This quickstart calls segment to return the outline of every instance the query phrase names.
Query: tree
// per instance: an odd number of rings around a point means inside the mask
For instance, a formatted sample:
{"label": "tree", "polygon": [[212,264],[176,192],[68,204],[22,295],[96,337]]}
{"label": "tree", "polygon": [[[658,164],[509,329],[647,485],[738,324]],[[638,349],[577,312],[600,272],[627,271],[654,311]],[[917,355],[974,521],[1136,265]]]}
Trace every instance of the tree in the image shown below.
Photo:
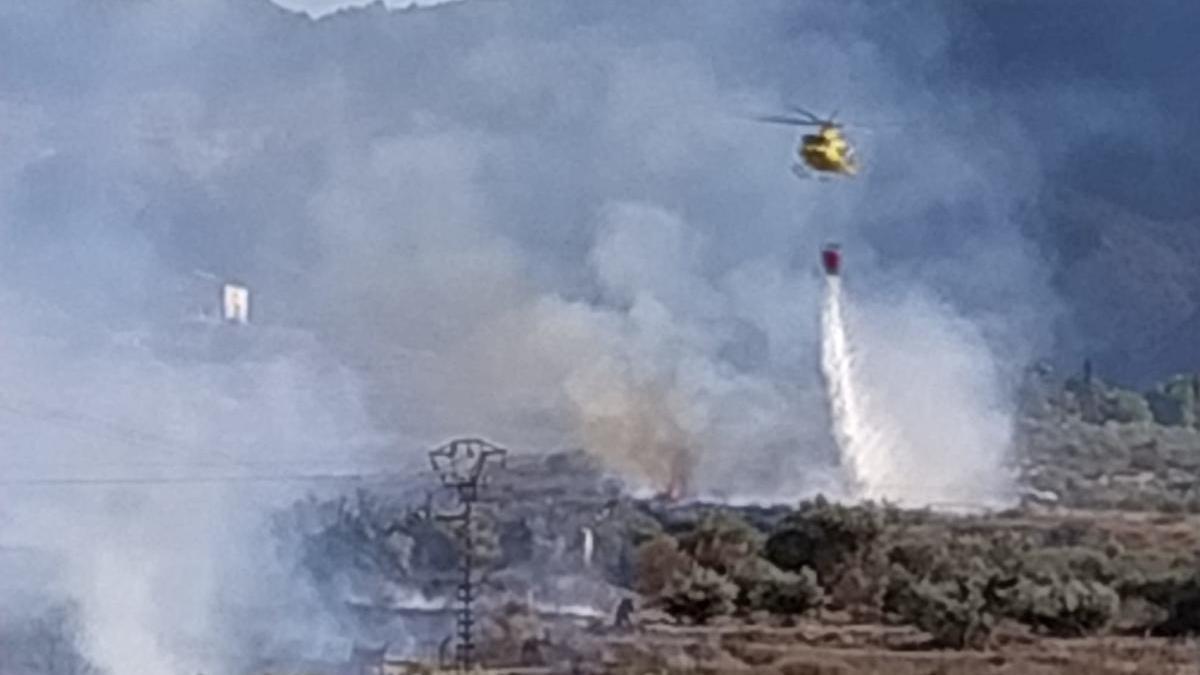
{"label": "tree", "polygon": [[764,559],[756,557],[745,562],[733,575],[732,579],[739,591],[737,605],[745,610],[759,610],[778,615],[791,616],[802,614],[820,606],[823,600],[824,592],[817,580],[815,572],[808,568],[803,568],[797,573],[784,571]]}
{"label": "tree", "polygon": [[727,576],[751,559],[757,558],[764,541],[763,535],[740,516],[734,513],[722,511],[705,517],[701,522],[679,540],[680,548],[699,564]]}
{"label": "tree", "polygon": [[634,587],[640,594],[650,597],[656,596],[663,592],[676,576],[689,572],[694,563],[688,555],[680,550],[679,545],[672,536],[661,534],[639,546],[636,554]]}
{"label": "tree", "polygon": [[784,571],[798,572],[807,566],[815,571],[822,586],[830,588],[851,568],[860,568],[876,551],[883,528],[883,518],[877,508],[872,504],[849,506],[828,503],[822,496],[812,501],[802,503],[796,512],[784,519],[766,541],[765,557]]}

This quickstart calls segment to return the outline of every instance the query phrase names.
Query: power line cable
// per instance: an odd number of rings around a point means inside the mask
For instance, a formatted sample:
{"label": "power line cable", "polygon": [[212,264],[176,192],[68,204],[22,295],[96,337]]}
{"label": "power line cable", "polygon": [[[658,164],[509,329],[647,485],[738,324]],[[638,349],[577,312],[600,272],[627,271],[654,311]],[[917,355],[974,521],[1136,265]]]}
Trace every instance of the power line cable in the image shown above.
{"label": "power line cable", "polygon": [[[292,457],[276,457],[270,461],[245,460],[216,447],[198,445],[77,411],[54,407],[27,400],[18,400],[0,395],[0,411],[45,422],[54,426],[87,434],[99,434],[115,441],[156,450],[167,449],[174,450],[176,455],[184,454],[189,458],[199,455],[217,455],[227,461],[220,462],[191,460],[185,464],[194,467],[225,468],[232,466],[247,468],[287,464],[305,464],[310,466],[331,465],[341,465],[345,461],[337,459],[328,460]],[[124,462],[128,465],[151,466],[156,462]],[[387,441],[373,444],[367,447],[385,447],[393,444]]]}
{"label": "power line cable", "polygon": [[9,487],[32,486],[60,487],[141,485],[146,486],[192,484],[263,483],[341,481],[394,480],[405,475],[396,471],[389,472],[264,474],[197,476],[163,476],[159,477],[141,476],[107,477],[14,477],[0,478],[0,485]]}

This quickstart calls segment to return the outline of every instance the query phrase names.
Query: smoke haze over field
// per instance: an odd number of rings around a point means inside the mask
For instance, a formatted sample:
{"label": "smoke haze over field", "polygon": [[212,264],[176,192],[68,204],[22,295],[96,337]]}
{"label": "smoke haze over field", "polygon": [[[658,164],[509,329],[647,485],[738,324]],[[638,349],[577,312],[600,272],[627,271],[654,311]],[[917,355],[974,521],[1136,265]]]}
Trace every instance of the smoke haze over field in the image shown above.
{"label": "smoke haze over field", "polygon": [[[1010,380],[1027,359],[1051,349],[1052,322],[1061,314],[1026,208],[1074,146],[1068,131],[1042,153],[1021,152],[1043,133],[1014,112],[1012,84],[959,66],[963,36],[982,29],[968,13],[938,4],[692,0],[645,2],[477,1],[401,13],[377,4],[315,20],[263,0],[160,1],[18,0],[0,6],[0,409],[6,479],[352,471],[404,461],[449,435],[480,433],[520,451],[585,445],[635,482],[656,490],[684,477],[695,492],[788,500],[839,483],[819,372],[819,244],[832,237],[846,245],[848,285],[863,302],[863,323],[889,396],[902,397],[913,373],[923,373],[922,395],[893,410],[897,423],[919,432],[945,417],[992,453],[1006,452]],[[263,511],[305,487],[218,482],[171,489],[152,486],[26,487],[0,495],[0,545],[49,548],[64,562],[55,589],[81,602],[91,657],[115,675],[208,666],[234,651],[226,593],[287,599],[291,589],[252,583],[264,569],[285,580],[256,534]],[[867,172],[851,182],[797,182],[787,169],[795,134],[745,121],[743,114],[771,112],[793,101],[876,129],[860,139]],[[233,334],[191,320],[218,296],[212,279],[240,279],[252,289],[253,327]],[[1118,100],[1126,110],[1153,110],[1154,100],[1136,91],[1113,98],[1102,83],[1088,82],[1040,100],[1063,117],[1085,102]],[[1118,127],[1123,117],[1111,111],[1088,120],[1090,134]],[[194,643],[230,645],[223,655],[195,654]],[[288,6],[321,14],[330,7],[295,0]],[[985,430],[970,430],[976,410],[989,420]]]}

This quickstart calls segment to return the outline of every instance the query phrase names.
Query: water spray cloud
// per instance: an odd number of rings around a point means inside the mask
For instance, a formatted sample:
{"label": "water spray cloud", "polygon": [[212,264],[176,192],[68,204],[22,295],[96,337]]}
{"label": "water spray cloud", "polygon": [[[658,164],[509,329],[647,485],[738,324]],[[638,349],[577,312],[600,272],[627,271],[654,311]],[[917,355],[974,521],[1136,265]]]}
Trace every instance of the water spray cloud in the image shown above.
{"label": "water spray cloud", "polygon": [[868,303],[861,313],[848,314],[841,278],[828,277],[822,324],[822,364],[832,411],[833,430],[857,497],[917,506],[997,507],[1009,503],[1013,496],[1011,402],[1004,394],[994,354],[980,338],[976,328],[946,312],[945,308],[914,292],[888,304]]}

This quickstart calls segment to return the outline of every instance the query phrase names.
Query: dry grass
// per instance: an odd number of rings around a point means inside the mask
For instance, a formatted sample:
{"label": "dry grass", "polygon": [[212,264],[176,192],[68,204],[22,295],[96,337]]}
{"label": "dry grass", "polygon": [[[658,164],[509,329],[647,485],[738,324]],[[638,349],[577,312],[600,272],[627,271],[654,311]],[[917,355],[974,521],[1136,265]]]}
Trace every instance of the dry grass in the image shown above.
{"label": "dry grass", "polygon": [[[1195,642],[1126,638],[1105,638],[1074,640],[1011,640],[990,651],[949,651],[912,649],[920,637],[911,630],[861,626],[835,627],[807,625],[791,629],[748,627],[681,628],[654,626],[640,634],[606,638],[592,647],[604,655],[591,660],[587,672],[669,675],[735,673],[774,675],[1200,675],[1200,646]],[[888,648],[907,643],[910,648]]]}

